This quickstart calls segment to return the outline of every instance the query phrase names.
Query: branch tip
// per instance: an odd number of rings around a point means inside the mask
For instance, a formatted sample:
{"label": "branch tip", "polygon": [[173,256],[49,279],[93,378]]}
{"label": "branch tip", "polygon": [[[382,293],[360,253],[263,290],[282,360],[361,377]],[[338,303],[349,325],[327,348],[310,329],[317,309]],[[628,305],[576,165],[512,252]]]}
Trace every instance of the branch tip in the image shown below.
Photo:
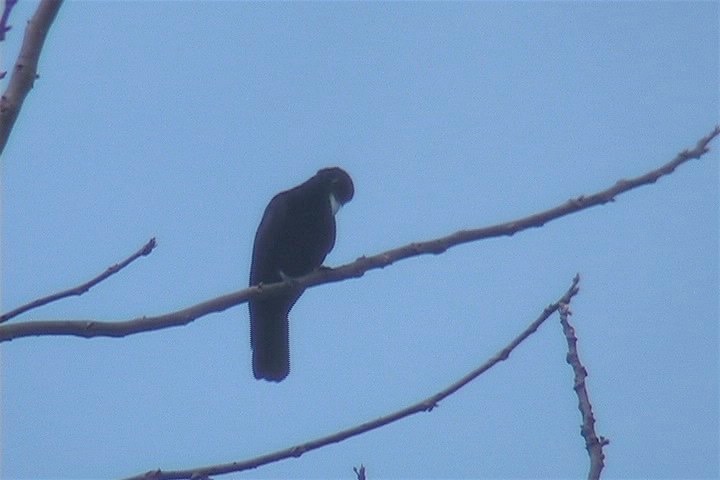
{"label": "branch tip", "polygon": [[58,300],[72,296],[79,296],[87,292],[93,287],[113,275],[117,273],[142,256],[147,256],[154,248],[156,244],[154,237],[139,250],[121,262],[110,266],[101,274],[87,282],[77,286],[36,300],[28,303],[0,316],[0,323],[4,322],[22,313]]}
{"label": "branch tip", "polygon": [[353,470],[355,474],[356,474],[357,480],[366,480],[366,470],[363,464],[361,464],[359,468],[353,467]]}
{"label": "branch tip", "polygon": [[152,237],[148,242],[141,250],[141,254],[142,256],[146,256],[150,254],[157,245],[156,238]]}

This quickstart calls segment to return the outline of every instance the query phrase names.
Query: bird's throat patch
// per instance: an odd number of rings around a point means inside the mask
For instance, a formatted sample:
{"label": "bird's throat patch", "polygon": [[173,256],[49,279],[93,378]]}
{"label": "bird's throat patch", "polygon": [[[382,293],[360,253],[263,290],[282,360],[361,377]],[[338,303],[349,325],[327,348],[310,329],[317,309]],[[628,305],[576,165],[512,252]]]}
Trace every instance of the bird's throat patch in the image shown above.
{"label": "bird's throat patch", "polygon": [[343,205],[339,202],[338,202],[334,194],[331,193],[329,196],[330,202],[331,207],[333,215],[336,215],[342,206]]}

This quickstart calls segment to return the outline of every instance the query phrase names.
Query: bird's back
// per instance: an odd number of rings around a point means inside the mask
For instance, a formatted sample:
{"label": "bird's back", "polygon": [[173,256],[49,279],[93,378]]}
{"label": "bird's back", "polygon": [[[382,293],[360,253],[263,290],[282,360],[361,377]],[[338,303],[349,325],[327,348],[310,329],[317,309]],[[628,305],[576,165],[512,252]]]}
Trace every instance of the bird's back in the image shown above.
{"label": "bird's back", "polygon": [[[276,195],[267,206],[255,238],[250,276],[250,285],[275,283],[282,280],[281,273],[289,277],[298,277],[311,272],[320,266],[335,243],[335,222],[328,194],[320,186],[316,187],[308,182]],[[294,290],[268,298],[250,299],[249,304],[251,331],[251,344],[253,351],[253,369],[255,377],[275,381],[283,380],[289,374],[289,311],[303,292]]]}

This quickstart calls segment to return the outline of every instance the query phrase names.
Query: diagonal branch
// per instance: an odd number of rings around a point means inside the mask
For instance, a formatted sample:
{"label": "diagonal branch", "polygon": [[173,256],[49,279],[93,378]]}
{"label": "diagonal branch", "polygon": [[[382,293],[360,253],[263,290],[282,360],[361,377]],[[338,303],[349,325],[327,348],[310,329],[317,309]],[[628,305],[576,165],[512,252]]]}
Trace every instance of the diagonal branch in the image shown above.
{"label": "diagonal branch", "polygon": [[156,246],[156,242],[155,238],[151,238],[143,247],[126,259],[119,263],[109,267],[101,274],[87,282],[72,288],[38,299],[21,306],[7,313],[0,315],[0,323],[4,322],[27,311],[70,296],[78,296],[84,294],[91,288],[118,272],[140,257],[149,255]]}
{"label": "diagonal branch", "polygon": [[4,41],[6,33],[12,28],[8,23],[9,17],[12,10],[16,4],[17,4],[18,0],[5,0],[4,7],[2,15],[0,18],[0,41]]}
{"label": "diagonal branch", "polygon": [[558,301],[545,308],[541,315],[505,347],[483,364],[443,390],[413,405],[376,419],[342,431],[295,446],[248,460],[184,470],[167,471],[155,470],[131,477],[125,480],[163,480],[208,478],[213,475],[217,475],[253,469],[266,464],[294,457],[299,457],[305,453],[334,443],[338,443],[347,439],[381,427],[414,414],[432,411],[440,402],[454,393],[500,362],[506,360],[514,349],[538,329],[540,325],[544,322],[563,305],[567,305],[578,292],[579,275],[576,275],[570,287]]}
{"label": "diagonal branch", "polygon": [[580,361],[577,349],[577,339],[574,329],[569,322],[570,309],[568,304],[561,304],[559,310],[561,323],[568,346],[567,363],[573,368],[574,376],[574,389],[578,398],[578,407],[582,416],[581,434],[585,440],[586,446],[590,459],[590,469],[588,475],[588,480],[598,480],[604,465],[604,459],[603,446],[609,444],[609,440],[596,434],[594,426],[595,420],[586,386],[587,371]]}
{"label": "diagonal branch", "polygon": [[37,75],[37,68],[40,55],[47,33],[61,6],[63,0],[42,0],[32,18],[28,21],[20,53],[13,69],[7,89],[0,99],[0,154],[2,153],[26,96],[32,88]]}
{"label": "diagonal branch", "polygon": [[[386,267],[398,261],[426,254],[439,254],[454,246],[493,237],[511,236],[520,231],[541,226],[551,221],[593,207],[614,201],[616,196],[641,186],[654,183],[660,178],[670,174],[679,166],[692,159],[699,159],[709,150],[708,145],[720,132],[720,126],[716,126],[712,132],[698,141],[694,149],[681,151],[673,160],[641,176],[616,182],[613,186],[589,196],[582,195],[553,208],[516,220],[488,227],[459,231],[447,236],[423,242],[413,243],[369,257],[364,256],[351,263],[332,269],[321,269],[292,281],[301,289],[363,276],[365,272]],[[106,322],[90,320],[34,321],[0,326],[0,342],[28,336],[51,335],[70,335],[88,338],[95,337],[122,337],[132,334],[185,325],[205,315],[226,310],[257,296],[278,294],[291,287],[284,282],[273,284],[255,286],[215,298],[175,312],[153,317],[141,317],[130,321]]]}

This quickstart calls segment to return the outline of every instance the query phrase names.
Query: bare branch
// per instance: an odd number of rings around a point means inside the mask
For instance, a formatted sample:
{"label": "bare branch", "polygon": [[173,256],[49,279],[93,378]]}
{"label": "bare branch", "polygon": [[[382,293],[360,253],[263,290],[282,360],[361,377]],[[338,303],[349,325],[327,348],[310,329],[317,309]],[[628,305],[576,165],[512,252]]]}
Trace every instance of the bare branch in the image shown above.
{"label": "bare branch", "polygon": [[4,149],[13,126],[17,118],[25,98],[32,88],[37,75],[37,68],[40,55],[43,44],[50,27],[62,3],[62,0],[42,0],[32,18],[28,21],[21,50],[13,70],[7,89],[0,99],[0,155]]}
{"label": "bare branch", "polygon": [[49,303],[71,296],[78,296],[83,294],[96,285],[121,270],[140,257],[149,255],[156,246],[156,242],[155,238],[151,238],[142,248],[120,263],[110,266],[101,274],[87,282],[70,289],[59,292],[33,301],[27,304],[21,306],[7,313],[0,316],[0,323],[4,322],[22,313]]}
{"label": "bare branch", "polygon": [[252,287],[206,301],[188,308],[162,315],[151,317],[140,317],[129,321],[111,322],[101,322],[92,320],[46,321],[36,321],[11,323],[0,326],[0,342],[31,336],[62,335],[80,336],[85,338],[100,337],[122,337],[132,334],[185,325],[203,316],[213,313],[222,311],[245,302],[253,296],[278,293],[289,287],[286,283],[278,283],[264,287]]}
{"label": "bare branch", "polygon": [[500,362],[506,360],[515,348],[538,329],[540,325],[544,322],[563,305],[569,303],[573,296],[578,293],[579,275],[576,275],[570,287],[558,301],[546,307],[539,317],[505,347],[486,362],[443,390],[415,404],[387,415],[340,432],[285,449],[248,460],[184,470],[167,471],[157,470],[149,471],[125,480],[164,480],[204,478],[213,475],[217,475],[253,469],[266,464],[294,457],[299,457],[305,453],[334,443],[338,443],[347,439],[378,428],[414,414],[432,411],[443,400],[457,391]]}
{"label": "bare branch", "polygon": [[[691,159],[698,159],[707,152],[709,142],[720,134],[720,126],[716,126],[710,134],[700,140],[693,149],[681,152],[673,160],[657,169],[635,178],[619,181],[609,188],[589,196],[580,196],[551,209],[517,220],[483,228],[459,231],[448,236],[428,241],[414,243],[369,257],[364,256],[351,263],[332,269],[321,269],[294,280],[293,284],[301,289],[363,276],[366,271],[383,268],[401,260],[425,254],[439,254],[454,246],[488,238],[513,235],[522,230],[541,226],[548,222],[585,209],[610,202],[618,195],[643,185],[655,183],[660,177],[670,174],[680,165]],[[105,322],[90,320],[33,321],[0,326],[0,342],[28,336],[51,335],[70,335],[88,338],[95,337],[122,337],[132,334],[185,325],[203,316],[228,309],[257,296],[279,294],[292,286],[282,282],[268,285],[260,285],[218,297],[178,311],[154,317],[142,317],[127,321]]]}
{"label": "bare branch", "polygon": [[594,428],[595,420],[585,382],[587,371],[580,361],[577,349],[577,340],[574,329],[569,323],[570,309],[568,303],[562,303],[559,309],[561,325],[568,344],[568,353],[566,359],[567,363],[574,369],[574,389],[578,398],[578,408],[581,413],[582,419],[581,434],[585,440],[586,446],[590,459],[590,467],[588,475],[588,480],[598,480],[604,465],[604,454],[602,448],[609,443],[609,439],[597,435]]}
{"label": "bare branch", "polygon": [[12,10],[16,4],[17,4],[18,0],[6,0],[4,5],[4,9],[2,15],[0,18],[0,41],[5,41],[5,35],[12,27],[8,23],[9,17]]}
{"label": "bare branch", "polygon": [[366,480],[366,470],[363,464],[361,464],[359,468],[355,467],[353,467],[353,471],[355,472],[357,479],[358,480]]}

